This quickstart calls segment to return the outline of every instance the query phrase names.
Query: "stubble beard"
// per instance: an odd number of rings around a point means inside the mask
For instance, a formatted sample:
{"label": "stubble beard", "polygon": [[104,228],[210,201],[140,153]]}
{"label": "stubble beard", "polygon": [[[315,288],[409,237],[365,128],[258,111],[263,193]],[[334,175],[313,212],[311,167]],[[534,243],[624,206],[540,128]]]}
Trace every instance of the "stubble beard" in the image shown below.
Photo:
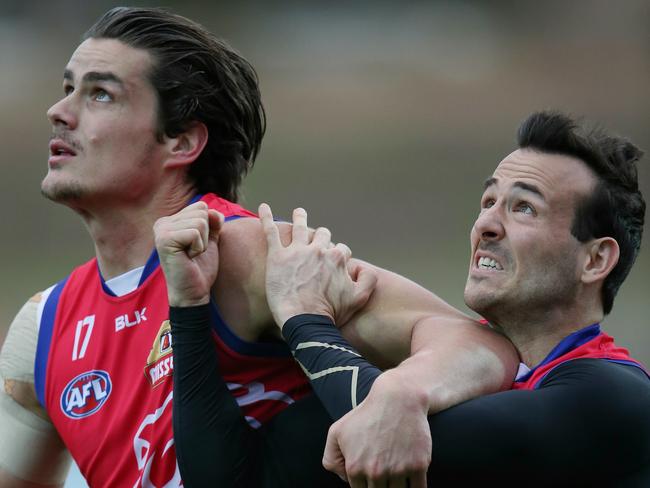
{"label": "stubble beard", "polygon": [[68,183],[66,184],[55,184],[50,188],[43,184],[41,186],[41,194],[46,198],[57,203],[68,203],[75,202],[83,198],[86,193],[85,189],[80,185],[76,183]]}
{"label": "stubble beard", "polygon": [[544,270],[539,270],[511,289],[496,288],[488,290],[480,290],[480,284],[471,285],[469,280],[465,290],[464,299],[468,307],[492,323],[497,324],[505,329],[522,326],[527,327],[544,320],[548,316],[557,310],[569,308],[575,303],[578,291],[578,284],[572,271],[575,264],[574,258],[567,256],[557,260]]}

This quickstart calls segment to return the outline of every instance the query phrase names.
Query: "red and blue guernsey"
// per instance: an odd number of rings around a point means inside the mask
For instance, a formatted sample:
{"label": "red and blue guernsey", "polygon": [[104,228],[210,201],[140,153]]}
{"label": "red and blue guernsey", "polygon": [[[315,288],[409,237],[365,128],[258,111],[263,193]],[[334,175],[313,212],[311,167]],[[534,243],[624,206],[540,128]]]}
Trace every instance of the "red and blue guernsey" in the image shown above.
{"label": "red and blue guernsey", "polygon": [[[116,297],[104,283],[95,258],[77,268],[52,290],[43,308],[35,368],[35,382],[37,394],[65,444],[91,486],[158,487],[170,488],[182,486],[175,455],[172,427],[173,361],[166,284],[155,251],[146,265],[137,289],[123,296]],[[251,425],[258,426],[310,391],[307,380],[284,343],[250,343],[240,340],[221,319],[215,305],[213,309],[214,339],[223,376]],[[255,215],[239,206],[210,194],[200,198],[225,215],[226,221]]]}
{"label": "red and blue guernsey", "polygon": [[555,367],[572,360],[586,358],[602,359],[612,362],[640,368],[648,375],[647,371],[642,364],[630,357],[628,350],[616,345],[613,338],[600,330],[600,324],[593,324],[569,335],[560,342],[538,366],[517,378],[513,384],[513,389],[520,389],[533,390],[539,387],[544,379]]}

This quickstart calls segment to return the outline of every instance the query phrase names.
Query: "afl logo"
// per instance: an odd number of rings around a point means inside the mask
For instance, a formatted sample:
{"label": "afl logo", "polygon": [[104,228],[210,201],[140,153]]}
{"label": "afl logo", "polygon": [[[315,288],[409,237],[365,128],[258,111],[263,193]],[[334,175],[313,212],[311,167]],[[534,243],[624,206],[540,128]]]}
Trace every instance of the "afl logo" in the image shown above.
{"label": "afl logo", "polygon": [[107,372],[99,370],[93,370],[79,375],[70,381],[62,392],[61,399],[61,408],[64,414],[70,418],[75,419],[83,418],[91,415],[97,412],[103,405],[110,395],[112,387],[110,377]]}

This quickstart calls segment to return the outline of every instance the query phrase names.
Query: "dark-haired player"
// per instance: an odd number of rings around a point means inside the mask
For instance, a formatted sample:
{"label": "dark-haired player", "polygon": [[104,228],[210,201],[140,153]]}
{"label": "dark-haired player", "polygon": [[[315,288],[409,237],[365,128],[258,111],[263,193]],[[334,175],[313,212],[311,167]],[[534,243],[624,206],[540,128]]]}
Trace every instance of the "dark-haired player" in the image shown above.
{"label": "dark-haired player", "polygon": [[[465,298],[468,305],[511,339],[523,360],[512,390],[473,399],[429,417],[433,446],[428,486],[613,486],[650,487],[650,380],[646,370],[599,328],[601,320],[611,311],[615,294],[634,263],[641,241],[645,204],[637,185],[636,163],[642,154],[632,143],[599,130],[588,131],[566,116],[555,113],[536,113],[527,118],[518,131],[518,149],[503,159],[485,184],[480,213],[471,231],[471,256]],[[392,398],[398,403],[410,380],[399,370],[382,373],[365,360],[334,326],[334,320],[354,312],[373,283],[348,274],[349,256],[344,249],[331,247],[329,236],[318,231],[309,239],[304,218],[294,222],[294,232],[303,227],[286,247],[282,244],[268,207],[259,209],[268,239],[267,296],[275,318],[294,354],[311,379],[316,392],[334,421],[349,412],[331,428],[323,459],[324,465],[349,481],[352,487],[423,486],[422,480],[412,479],[407,470],[381,470],[386,450],[375,442],[378,425],[365,409],[376,397],[371,385],[397,378],[403,382],[392,382]],[[236,486],[280,486],[303,469],[307,453],[295,451],[295,437],[306,425],[322,423],[325,414],[304,403],[284,412],[256,434],[248,430],[216,374],[207,377],[197,365],[220,368],[214,353],[199,339],[209,331],[205,307],[172,308],[172,323],[181,340],[174,351],[178,362],[177,391],[188,399],[175,412],[205,429],[200,449],[182,430],[177,432],[178,452],[184,470],[200,469],[199,462],[226,454],[232,463],[227,471],[213,461],[204,472],[205,487],[216,481]],[[227,438],[222,428],[239,420],[239,437]],[[218,417],[207,405],[220,404]],[[191,358],[200,358],[193,368],[188,367]],[[393,443],[403,442],[399,435],[390,438]],[[402,458],[406,464],[410,452],[404,450]],[[199,379],[205,388],[192,388]],[[320,450],[310,456],[319,460]],[[199,449],[207,453],[194,458]]]}

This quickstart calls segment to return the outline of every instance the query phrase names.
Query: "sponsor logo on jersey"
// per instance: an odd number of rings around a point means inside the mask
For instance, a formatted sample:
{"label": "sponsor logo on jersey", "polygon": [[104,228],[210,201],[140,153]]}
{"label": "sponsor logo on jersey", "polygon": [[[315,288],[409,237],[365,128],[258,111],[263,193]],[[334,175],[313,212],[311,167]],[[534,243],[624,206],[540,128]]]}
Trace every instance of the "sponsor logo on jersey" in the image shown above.
{"label": "sponsor logo on jersey", "polygon": [[111,383],[110,376],[106,371],[98,370],[93,370],[81,374],[72,379],[66,386],[61,395],[61,409],[66,416],[73,419],[78,419],[90,416],[98,411],[105,403],[110,395],[112,387]]}
{"label": "sponsor logo on jersey", "polygon": [[173,370],[172,339],[170,322],[167,320],[162,323],[157,334],[148,357],[146,365],[144,369],[144,373],[151,386],[155,387],[162,383],[166,378],[171,377]]}
{"label": "sponsor logo on jersey", "polygon": [[146,307],[145,307],[138,311],[139,310],[134,311],[132,321],[129,314],[118,315],[115,319],[115,331],[118,332],[126,328],[130,328],[143,322],[147,321],[146,315]]}
{"label": "sponsor logo on jersey", "polygon": [[160,354],[163,354],[171,350],[172,343],[171,342],[171,332],[169,331],[162,334],[159,343],[159,350]]}

